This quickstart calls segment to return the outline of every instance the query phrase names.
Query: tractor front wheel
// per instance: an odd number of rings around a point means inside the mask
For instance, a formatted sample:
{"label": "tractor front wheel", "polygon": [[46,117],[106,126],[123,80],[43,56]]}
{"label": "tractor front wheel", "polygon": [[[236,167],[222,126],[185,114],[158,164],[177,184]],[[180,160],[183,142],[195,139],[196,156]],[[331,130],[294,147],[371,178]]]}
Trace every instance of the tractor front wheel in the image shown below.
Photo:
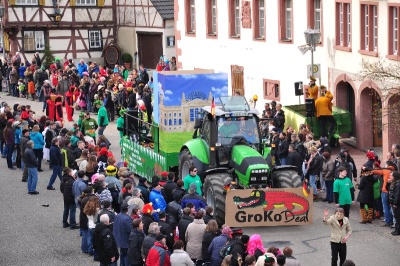
{"label": "tractor front wheel", "polygon": [[193,160],[193,158],[189,150],[188,149],[184,149],[181,153],[179,161],[179,177],[183,182],[183,180],[189,173],[189,168],[194,165]]}
{"label": "tractor front wheel", "polygon": [[221,227],[225,222],[225,198],[224,189],[225,185],[230,184],[231,178],[229,174],[225,173],[217,173],[215,174],[211,174],[206,177],[203,190],[204,194],[206,198],[207,206],[212,206],[214,209],[214,218]]}

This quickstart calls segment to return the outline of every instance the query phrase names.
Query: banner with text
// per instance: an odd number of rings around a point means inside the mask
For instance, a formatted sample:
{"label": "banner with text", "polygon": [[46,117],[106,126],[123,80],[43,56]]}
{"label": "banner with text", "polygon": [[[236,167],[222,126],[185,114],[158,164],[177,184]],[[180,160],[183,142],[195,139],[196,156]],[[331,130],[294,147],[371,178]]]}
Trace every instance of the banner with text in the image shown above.
{"label": "banner with text", "polygon": [[275,226],[282,226],[303,225],[312,223],[313,219],[313,204],[312,193],[303,193],[303,188],[268,189],[259,189],[231,190],[227,192],[226,199],[226,204],[225,219],[226,223],[233,227]]}

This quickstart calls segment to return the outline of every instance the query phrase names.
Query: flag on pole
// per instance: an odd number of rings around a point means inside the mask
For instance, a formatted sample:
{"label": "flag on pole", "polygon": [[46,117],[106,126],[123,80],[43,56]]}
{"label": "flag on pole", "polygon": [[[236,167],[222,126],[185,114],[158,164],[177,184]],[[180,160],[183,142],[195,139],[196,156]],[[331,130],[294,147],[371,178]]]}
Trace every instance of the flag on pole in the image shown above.
{"label": "flag on pole", "polygon": [[211,105],[211,115],[214,116],[215,116],[215,104],[214,97],[213,97]]}
{"label": "flag on pole", "polygon": [[310,189],[308,185],[308,183],[305,179],[305,181],[303,181],[303,193],[306,198],[310,193]]}

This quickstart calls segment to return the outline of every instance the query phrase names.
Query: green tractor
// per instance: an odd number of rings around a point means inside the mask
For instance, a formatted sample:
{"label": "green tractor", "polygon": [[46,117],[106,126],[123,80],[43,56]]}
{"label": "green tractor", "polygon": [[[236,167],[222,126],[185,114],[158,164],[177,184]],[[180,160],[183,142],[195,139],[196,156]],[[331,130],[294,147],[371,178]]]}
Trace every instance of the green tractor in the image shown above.
{"label": "green tractor", "polygon": [[294,166],[272,166],[270,153],[270,149],[261,138],[259,124],[258,111],[250,107],[245,98],[240,96],[225,96],[219,98],[221,105],[204,107],[201,118],[196,119],[193,137],[182,146],[179,161],[179,177],[183,180],[189,173],[189,168],[193,165],[197,168],[198,174],[202,179],[204,195],[208,205],[214,207],[214,217],[221,226],[225,220],[225,197],[227,189],[249,189],[270,187],[279,188],[293,188],[302,186],[301,178]]}

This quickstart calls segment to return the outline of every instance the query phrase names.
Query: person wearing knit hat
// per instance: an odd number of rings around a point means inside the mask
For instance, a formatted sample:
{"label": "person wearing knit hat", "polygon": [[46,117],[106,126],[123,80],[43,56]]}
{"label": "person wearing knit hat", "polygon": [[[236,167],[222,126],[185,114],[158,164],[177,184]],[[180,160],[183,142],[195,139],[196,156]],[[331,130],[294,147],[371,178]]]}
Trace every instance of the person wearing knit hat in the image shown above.
{"label": "person wearing knit hat", "polygon": [[155,223],[154,216],[153,218],[152,214],[154,211],[152,204],[153,203],[149,203],[144,205],[141,211],[142,211],[142,215],[143,229],[144,232],[147,236],[149,233],[149,228],[152,223],[156,224],[157,224],[157,228],[159,224]]}
{"label": "person wearing knit hat", "polygon": [[231,238],[232,231],[230,227],[228,225],[224,224],[223,226],[222,224],[222,234],[214,238],[211,243],[208,247],[208,252],[210,255],[211,265],[221,265],[223,258],[221,258],[220,253],[219,255],[220,250]]}
{"label": "person wearing knit hat", "polygon": [[160,185],[159,179],[157,176],[153,176],[152,181],[152,189],[150,193],[149,200],[153,205],[153,208],[158,211],[152,215],[157,222],[159,221],[158,214],[159,211],[165,211],[167,205],[165,200],[161,192],[162,187]]}
{"label": "person wearing knit hat", "polygon": [[109,165],[105,170],[106,175],[105,182],[106,184],[114,183],[117,187],[120,192],[122,190],[122,186],[121,183],[116,177],[118,169],[114,166],[113,165]]}
{"label": "person wearing knit hat", "polygon": [[[165,261],[164,265],[170,265],[170,257],[168,251],[167,253],[168,249],[166,246],[166,236],[160,233],[156,235],[156,241],[158,241],[154,243],[154,245],[149,251],[148,255],[146,259],[146,265],[158,265],[160,261]],[[160,252],[159,250],[164,250],[164,252]]]}
{"label": "person wearing knit hat", "polygon": [[276,262],[275,257],[271,254],[265,254],[264,256],[260,256],[257,260],[256,264],[254,265],[259,266],[272,266],[276,265],[275,262]]}
{"label": "person wearing knit hat", "polygon": [[166,184],[168,177],[168,172],[164,171],[161,173],[161,177],[160,184],[162,187]]}

